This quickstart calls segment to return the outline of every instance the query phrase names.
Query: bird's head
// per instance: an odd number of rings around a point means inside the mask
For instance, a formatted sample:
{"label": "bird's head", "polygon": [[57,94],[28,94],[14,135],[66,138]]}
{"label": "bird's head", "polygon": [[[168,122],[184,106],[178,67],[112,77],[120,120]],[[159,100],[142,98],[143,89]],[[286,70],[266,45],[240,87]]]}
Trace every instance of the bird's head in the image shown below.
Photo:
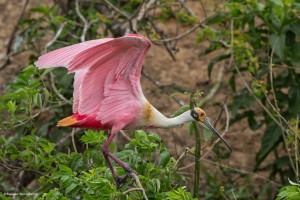
{"label": "bird's head", "polygon": [[229,145],[223,138],[215,129],[211,124],[208,117],[207,116],[205,112],[205,111],[198,107],[194,107],[196,108],[191,109],[191,113],[190,113],[192,117],[195,121],[199,122],[202,127],[212,132],[220,138],[226,145],[229,149],[231,151],[232,151],[231,147]]}

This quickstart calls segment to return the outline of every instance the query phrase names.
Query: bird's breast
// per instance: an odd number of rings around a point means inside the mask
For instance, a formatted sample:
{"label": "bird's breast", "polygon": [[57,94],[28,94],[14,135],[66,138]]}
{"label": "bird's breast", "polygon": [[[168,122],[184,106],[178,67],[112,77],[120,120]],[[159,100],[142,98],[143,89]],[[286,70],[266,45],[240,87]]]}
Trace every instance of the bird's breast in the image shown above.
{"label": "bird's breast", "polygon": [[151,105],[147,100],[145,104],[145,106],[144,104],[142,115],[143,122],[144,124],[142,125],[147,126],[151,126],[153,123],[155,119],[155,113]]}

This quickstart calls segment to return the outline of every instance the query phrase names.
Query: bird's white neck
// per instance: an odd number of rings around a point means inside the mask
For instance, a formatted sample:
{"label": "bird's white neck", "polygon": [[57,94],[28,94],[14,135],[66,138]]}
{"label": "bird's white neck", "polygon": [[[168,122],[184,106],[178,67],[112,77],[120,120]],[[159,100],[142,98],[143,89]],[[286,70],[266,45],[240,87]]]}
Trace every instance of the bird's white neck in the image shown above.
{"label": "bird's white neck", "polygon": [[157,115],[154,126],[161,128],[170,128],[178,126],[190,121],[194,121],[190,113],[190,110],[188,110],[180,115],[172,118],[168,118],[163,115],[160,112],[160,115]]}
{"label": "bird's white neck", "polygon": [[172,118],[168,118],[166,117],[161,113],[147,101],[145,99],[144,109],[143,107],[142,114],[142,118],[143,120],[137,123],[137,126],[155,128],[170,128],[178,126],[190,121],[194,121],[194,119],[191,115],[191,111],[189,110],[185,112],[178,116]]}

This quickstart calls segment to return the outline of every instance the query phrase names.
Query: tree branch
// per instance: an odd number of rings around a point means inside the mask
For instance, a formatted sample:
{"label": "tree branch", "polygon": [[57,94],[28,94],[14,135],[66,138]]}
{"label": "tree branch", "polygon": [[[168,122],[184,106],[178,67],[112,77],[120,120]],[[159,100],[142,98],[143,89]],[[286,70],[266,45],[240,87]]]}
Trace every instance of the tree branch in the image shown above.
{"label": "tree branch", "polygon": [[84,26],[82,33],[80,37],[81,42],[84,42],[86,37],[87,32],[90,27],[93,23],[97,22],[99,20],[93,20],[89,22],[86,19],[82,14],[80,11],[79,7],[79,3],[78,0],[76,0],[75,3],[75,9],[77,14],[81,20],[83,22]]}
{"label": "tree branch", "polygon": [[11,51],[11,47],[13,44],[13,42],[15,38],[15,36],[19,28],[19,23],[22,18],[24,14],[26,9],[29,2],[29,0],[25,0],[22,8],[18,19],[16,24],[13,30],[9,39],[8,44],[6,50],[6,54],[4,60],[5,60],[3,64],[0,66],[0,70],[4,69],[10,62]]}
{"label": "tree branch", "polygon": [[132,188],[127,190],[122,193],[125,194],[126,194],[133,191],[141,191],[145,200],[148,200],[148,198],[143,187],[142,186],[138,177],[135,173],[130,173],[130,175],[135,181],[138,187],[136,188]]}
{"label": "tree branch", "polygon": [[47,49],[55,43],[60,35],[64,28],[67,23],[68,22],[63,22],[60,26],[52,40],[47,43],[44,48],[44,51],[47,52]]}

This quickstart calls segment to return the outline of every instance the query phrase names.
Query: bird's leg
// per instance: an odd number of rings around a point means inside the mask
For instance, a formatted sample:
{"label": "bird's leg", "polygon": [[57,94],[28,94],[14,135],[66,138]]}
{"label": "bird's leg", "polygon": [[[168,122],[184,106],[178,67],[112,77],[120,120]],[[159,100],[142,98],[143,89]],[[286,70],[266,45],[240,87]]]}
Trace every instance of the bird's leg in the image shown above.
{"label": "bird's leg", "polygon": [[115,170],[114,169],[110,160],[106,152],[103,150],[103,155],[110,169],[115,180],[119,179],[118,178],[118,175],[117,175]]}
{"label": "bird's leg", "polygon": [[104,157],[107,162],[108,165],[111,171],[115,181],[117,188],[121,188],[122,185],[127,178],[128,177],[127,173],[126,175],[121,177],[117,175],[117,174],[114,168],[113,167],[109,157],[107,153],[108,151],[107,149],[107,151],[103,149],[103,153]]}
{"label": "bird's leg", "polygon": [[[106,141],[106,142],[103,147],[102,150],[103,155],[108,165],[113,176],[117,187],[120,188],[121,184],[120,182],[121,182],[122,177],[119,177],[116,172],[112,164],[108,155],[107,156],[107,152],[109,152],[108,148],[110,141]],[[111,134],[109,132],[109,139]]]}
{"label": "bird's leg", "polygon": [[[128,174],[134,173],[137,174],[137,173],[123,162],[120,160],[110,152],[109,151],[109,145],[113,138],[116,134],[117,132],[113,133],[110,133],[108,138],[104,145],[103,146],[102,151],[104,156],[111,171],[116,183],[117,188],[120,188],[123,183],[124,183],[128,176]],[[125,170],[126,174],[126,175],[122,177],[118,176],[111,163],[110,158],[116,162],[118,164]]]}

